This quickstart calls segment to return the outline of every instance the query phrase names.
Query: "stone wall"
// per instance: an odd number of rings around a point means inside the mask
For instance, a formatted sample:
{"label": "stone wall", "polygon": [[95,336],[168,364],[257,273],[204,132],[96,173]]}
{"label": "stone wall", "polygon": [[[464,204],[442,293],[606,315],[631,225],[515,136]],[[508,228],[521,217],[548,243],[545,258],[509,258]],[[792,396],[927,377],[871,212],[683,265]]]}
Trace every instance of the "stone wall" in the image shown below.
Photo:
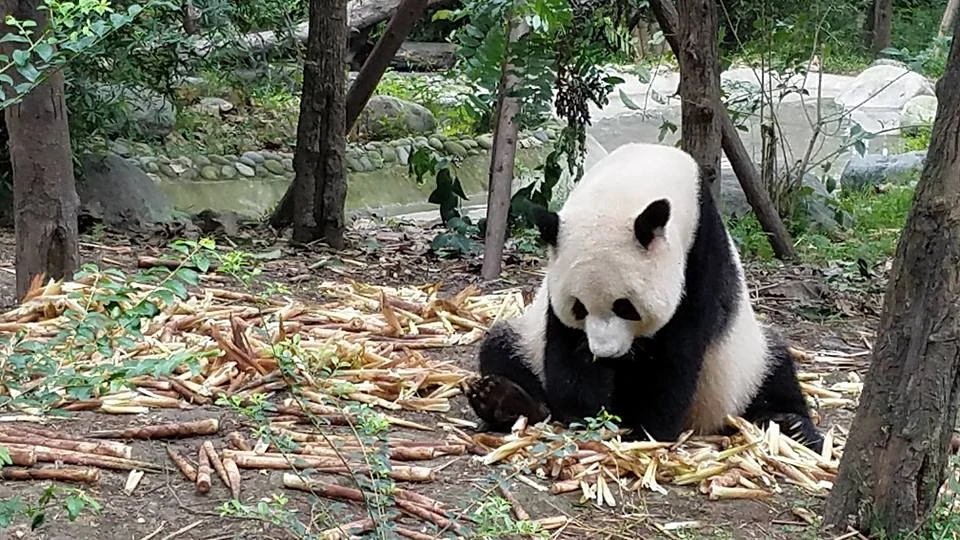
{"label": "stone wall", "polygon": [[[248,151],[238,155],[160,156],[144,144],[115,141],[110,144],[110,150],[145,172],[167,196],[175,209],[192,214],[207,209],[235,212],[256,218],[270,212],[280,199],[294,177],[293,153],[274,151]],[[450,137],[434,133],[429,136],[406,137],[390,141],[349,144],[347,149],[348,191],[346,206],[348,211],[374,211],[382,215],[428,210],[436,207],[425,201],[435,186],[434,178],[426,178],[423,186],[418,186],[408,169],[410,155],[418,148],[426,146],[457,161],[458,174],[470,204],[477,204],[477,196],[486,197],[492,135],[485,134],[474,137]],[[520,134],[517,155],[518,177],[525,171],[539,166],[550,151],[559,131],[558,126],[549,126]],[[515,189],[521,188],[524,182],[516,182]]]}

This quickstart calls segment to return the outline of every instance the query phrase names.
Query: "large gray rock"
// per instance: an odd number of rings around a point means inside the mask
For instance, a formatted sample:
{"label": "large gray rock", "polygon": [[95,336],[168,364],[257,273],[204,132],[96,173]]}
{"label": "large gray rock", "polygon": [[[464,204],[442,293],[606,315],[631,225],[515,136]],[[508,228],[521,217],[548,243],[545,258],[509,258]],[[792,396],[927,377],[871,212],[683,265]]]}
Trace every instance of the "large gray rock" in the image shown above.
{"label": "large gray rock", "polygon": [[104,103],[117,104],[125,117],[124,125],[118,125],[113,122],[108,122],[104,129],[113,134],[117,134],[131,127],[140,133],[148,136],[163,137],[172,132],[176,122],[176,110],[174,104],[162,94],[143,87],[106,84],[94,84],[93,89],[94,95]]}
{"label": "large gray rock", "polygon": [[915,151],[906,153],[886,155],[876,154],[854,155],[847,163],[841,174],[840,182],[843,189],[848,190],[856,190],[879,185],[885,183],[905,183],[921,172],[925,162],[926,151]]}
{"label": "large gray rock", "polygon": [[391,96],[379,95],[371,97],[361,114],[359,120],[361,129],[371,137],[382,140],[399,138],[404,136],[434,133],[437,123],[433,114],[423,106]]}
{"label": "large gray rock", "polygon": [[931,126],[935,118],[938,104],[938,100],[935,96],[921,95],[913,98],[908,101],[900,111],[900,120],[901,132],[905,134],[914,134],[918,131],[917,126]]}
{"label": "large gray rock", "polygon": [[[809,193],[801,199],[801,214],[812,223],[826,230],[834,230],[838,225],[835,212],[829,201],[835,198],[835,193],[830,192],[822,181],[814,175],[808,173],[803,177],[802,186],[808,189]],[[721,211],[724,216],[741,218],[752,209],[734,171],[728,165],[721,168]]]}
{"label": "large gray rock", "polygon": [[870,67],[859,74],[850,84],[848,88],[835,98],[835,102],[848,110],[860,107],[869,109],[874,108],[899,110],[911,99],[920,95],[934,95],[934,87],[929,79],[898,64],[878,64]]}
{"label": "large gray rock", "polygon": [[81,203],[81,214],[103,222],[111,226],[134,230],[142,229],[160,223],[171,221],[176,216],[166,196],[146,174],[123,158],[110,154],[104,156],[86,153],[80,157],[81,170],[77,180],[77,190]]}

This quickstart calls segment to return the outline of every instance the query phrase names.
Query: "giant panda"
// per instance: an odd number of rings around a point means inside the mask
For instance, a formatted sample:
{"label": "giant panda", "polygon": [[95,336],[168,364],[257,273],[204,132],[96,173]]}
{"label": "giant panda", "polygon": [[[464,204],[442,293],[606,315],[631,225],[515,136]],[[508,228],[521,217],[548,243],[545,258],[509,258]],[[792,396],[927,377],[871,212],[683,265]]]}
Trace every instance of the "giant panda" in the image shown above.
{"label": "giant panda", "polygon": [[629,429],[628,437],[674,442],[685,429],[702,434],[727,432],[724,417],[736,414],[756,423],[778,422],[782,431],[819,453],[823,441],[812,421],[796,376],[792,355],[778,336],[759,324],[752,309],[738,252],[708,190],[702,188],[698,163],[687,153],[669,145],[636,143],[620,146],[590,169],[572,191],[559,212],[540,209],[537,224],[548,253],[546,276],[523,315],[492,324],[479,349],[480,379],[469,384],[465,392],[470,405],[489,430],[506,431],[521,414],[533,423],[549,418],[564,424],[596,414],[603,408],[621,418],[621,426]]}

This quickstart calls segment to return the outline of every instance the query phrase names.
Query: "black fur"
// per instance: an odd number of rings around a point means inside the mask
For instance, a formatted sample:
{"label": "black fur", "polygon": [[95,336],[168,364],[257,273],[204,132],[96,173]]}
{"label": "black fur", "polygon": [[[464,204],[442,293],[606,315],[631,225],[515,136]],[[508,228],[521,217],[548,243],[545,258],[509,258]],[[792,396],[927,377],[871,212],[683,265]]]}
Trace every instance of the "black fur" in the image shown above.
{"label": "black fur", "polygon": [[650,244],[656,236],[662,234],[662,230],[668,221],[670,216],[670,205],[668,201],[664,199],[660,199],[648,205],[646,209],[637,216],[634,225],[634,233],[637,239],[644,248],[648,248]]}
{"label": "black fur", "polygon": [[[502,325],[485,340],[480,350],[481,381],[467,394],[476,413],[489,425],[511,425],[519,413],[536,422],[543,415],[538,406],[546,402],[553,420],[564,423],[596,415],[602,407],[619,416],[632,437],[645,438],[647,433],[656,440],[675,441],[684,428],[687,412],[693,400],[705,351],[734,317],[738,308],[737,271],[720,215],[707,188],[700,193],[700,219],[685,269],[685,293],[673,317],[653,338],[636,338],[630,353],[624,358],[594,360],[584,331],[564,326],[549,306],[547,312],[543,383],[528,369],[515,345],[517,336]],[[791,355],[783,345],[771,344],[775,366],[743,417],[756,422],[775,421],[790,435],[818,451],[822,441],[810,418],[796,378]],[[558,222],[545,219],[540,229],[547,232],[545,240],[555,246]],[[644,221],[656,228],[659,219]],[[647,217],[664,216],[659,212]]]}
{"label": "black fur", "polygon": [[534,206],[534,218],[542,240],[549,246],[556,247],[560,224],[559,215],[539,206]]}

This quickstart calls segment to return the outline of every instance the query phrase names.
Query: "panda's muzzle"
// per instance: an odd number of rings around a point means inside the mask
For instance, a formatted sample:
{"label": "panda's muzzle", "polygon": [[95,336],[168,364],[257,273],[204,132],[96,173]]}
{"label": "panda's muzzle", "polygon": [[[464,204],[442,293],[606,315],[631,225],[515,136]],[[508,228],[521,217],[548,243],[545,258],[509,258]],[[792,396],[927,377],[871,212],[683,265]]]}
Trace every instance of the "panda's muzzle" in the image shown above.
{"label": "panda's muzzle", "polygon": [[634,340],[633,326],[631,322],[616,316],[603,317],[592,315],[588,315],[585,320],[585,328],[591,353],[600,358],[617,358],[628,355]]}

